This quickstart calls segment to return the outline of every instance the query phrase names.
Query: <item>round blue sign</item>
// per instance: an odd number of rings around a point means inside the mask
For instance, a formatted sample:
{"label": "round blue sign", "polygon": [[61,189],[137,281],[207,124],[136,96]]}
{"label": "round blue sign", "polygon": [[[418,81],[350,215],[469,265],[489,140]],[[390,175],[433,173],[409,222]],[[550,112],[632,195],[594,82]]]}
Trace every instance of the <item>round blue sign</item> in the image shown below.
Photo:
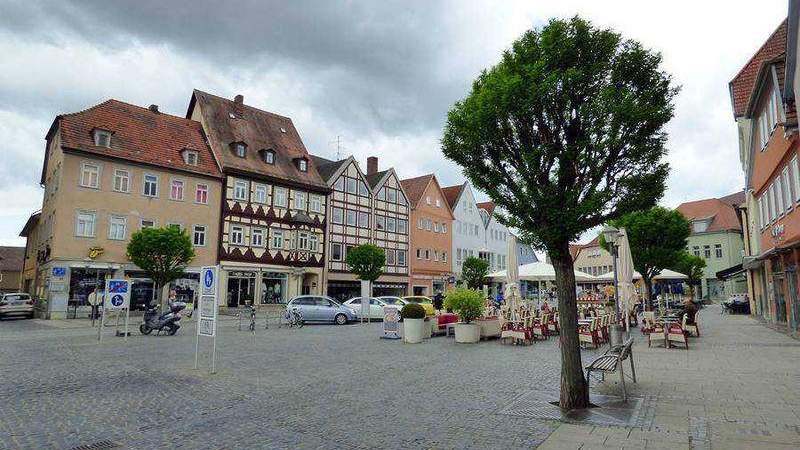
{"label": "round blue sign", "polygon": [[213,284],[213,280],[214,276],[212,270],[207,270],[204,275],[204,284],[206,288],[211,288]]}
{"label": "round blue sign", "polygon": [[112,296],[110,301],[113,306],[116,307],[122,306],[124,302],[124,299],[122,295],[117,294],[113,296]]}

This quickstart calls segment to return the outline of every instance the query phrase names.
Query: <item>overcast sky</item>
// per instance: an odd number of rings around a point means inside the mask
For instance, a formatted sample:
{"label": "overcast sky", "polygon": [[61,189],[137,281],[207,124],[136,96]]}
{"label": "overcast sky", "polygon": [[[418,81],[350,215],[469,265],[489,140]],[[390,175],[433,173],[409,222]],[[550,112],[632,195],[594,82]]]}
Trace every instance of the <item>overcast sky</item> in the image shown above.
{"label": "overcast sky", "polygon": [[526,29],[542,26],[549,18],[582,15],[598,25],[612,28],[664,54],[664,66],[684,88],[677,100],[676,116],[670,125],[669,158],[672,170],[663,204],[672,208],[683,201],[730,194],[743,186],[727,83],[786,16],[787,0],[729,1],[527,1],[519,2],[349,1],[345,2],[191,1],[0,1],[0,143],[4,155],[0,167],[0,245],[25,245],[18,234],[30,213],[40,208],[42,190],[38,184],[46,132],[56,114],[81,110],[110,98],[141,105],[158,104],[164,112],[184,116],[193,87],[230,98],[242,93],[247,104],[292,117],[310,152],[330,158],[336,156],[335,138],[341,135],[343,156],[352,154],[363,163],[368,155],[379,155],[381,169],[393,165],[403,178],[434,172],[444,185],[464,182],[460,170],[441,156],[439,141],[447,110],[466,93],[480,70],[496,63],[501,52]]}

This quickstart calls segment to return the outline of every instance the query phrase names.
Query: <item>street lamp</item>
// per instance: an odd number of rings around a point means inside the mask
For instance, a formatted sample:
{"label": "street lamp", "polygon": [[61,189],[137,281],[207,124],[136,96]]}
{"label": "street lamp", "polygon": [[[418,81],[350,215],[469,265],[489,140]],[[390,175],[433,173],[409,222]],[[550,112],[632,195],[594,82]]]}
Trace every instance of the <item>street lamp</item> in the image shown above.
{"label": "street lamp", "polygon": [[[608,243],[613,263],[613,276],[614,300],[617,317],[621,316],[618,291],[618,276],[617,267],[618,247],[617,243],[621,234],[617,228],[608,225],[601,231],[606,242]],[[619,324],[612,325],[612,330],[610,342],[613,345],[621,344],[621,340],[619,338],[622,332]],[[627,317],[623,318],[627,321]]]}

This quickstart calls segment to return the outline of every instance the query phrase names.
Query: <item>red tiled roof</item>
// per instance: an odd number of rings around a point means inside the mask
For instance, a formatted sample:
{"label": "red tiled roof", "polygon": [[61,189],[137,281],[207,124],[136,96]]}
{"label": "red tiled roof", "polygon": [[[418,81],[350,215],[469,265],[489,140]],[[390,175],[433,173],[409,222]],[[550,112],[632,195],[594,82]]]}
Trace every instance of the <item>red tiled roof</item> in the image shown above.
{"label": "red tiled roof", "polygon": [[573,261],[576,259],[579,252],[583,247],[583,245],[579,244],[569,244],[569,251]]}
{"label": "red tiled roof", "polygon": [[784,20],[761,47],[736,75],[729,84],[734,117],[740,117],[745,114],[759,70],[763,63],[768,62],[786,51],[787,25],[787,19]]}
{"label": "red tiled roof", "polygon": [[706,232],[725,231],[741,231],[741,226],[735,210],[733,206],[722,199],[713,198],[683,203],[677,207],[677,210],[683,214],[687,219],[692,220],[706,219],[711,218],[712,220],[707,229]]}
{"label": "red tiled roof", "polygon": [[405,191],[409,201],[414,208],[417,205],[425,191],[428,185],[435,175],[432,174],[427,174],[419,177],[402,180],[400,182],[404,191]]}
{"label": "red tiled roof", "polygon": [[445,187],[442,188],[442,191],[451,209],[455,208],[455,204],[466,185],[464,182],[463,184]]}
{"label": "red tiled roof", "polygon": [[745,202],[746,198],[744,191],[740,191],[720,198],[718,199],[730,205],[735,207],[741,205]]}
{"label": "red tiled roof", "polygon": [[0,270],[7,272],[17,272],[22,271],[25,251],[25,247],[12,247],[2,246],[0,249]]}
{"label": "red tiled roof", "polygon": [[496,206],[493,202],[489,201],[487,202],[483,202],[477,203],[477,207],[484,210],[491,216]]}
{"label": "red tiled roof", "polygon": [[[83,111],[58,116],[53,125],[58,125],[62,148],[70,149],[157,166],[217,177],[222,176],[205,140],[201,123],[111,99]],[[110,131],[112,135],[110,148],[95,146],[93,130],[97,128]],[[199,155],[197,166],[184,164],[182,152],[185,148],[197,151]]]}
{"label": "red tiled roof", "polygon": [[[191,117],[194,107],[200,106],[212,149],[225,171],[230,170],[241,171],[311,187],[328,190],[328,186],[318,172],[291,119],[241,103],[194,89],[186,117]],[[246,158],[242,158],[234,155],[230,145],[236,142],[244,142],[247,146]],[[265,164],[258,151],[270,149],[275,150],[275,164]],[[298,169],[295,161],[300,157],[308,160],[308,170],[303,172]]]}

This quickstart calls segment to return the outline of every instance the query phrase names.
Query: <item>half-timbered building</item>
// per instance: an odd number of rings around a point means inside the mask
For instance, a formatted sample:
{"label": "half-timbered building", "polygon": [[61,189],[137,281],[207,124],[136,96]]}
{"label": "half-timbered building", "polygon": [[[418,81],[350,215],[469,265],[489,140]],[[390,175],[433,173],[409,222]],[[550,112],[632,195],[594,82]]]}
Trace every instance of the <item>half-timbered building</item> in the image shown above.
{"label": "half-timbered building", "polygon": [[251,303],[260,304],[283,303],[295,295],[320,293],[322,289],[328,187],[319,174],[290,118],[264,111],[244,104],[241,95],[230,101],[195,89],[186,116],[201,123],[224,177],[219,247],[220,280],[224,289],[225,306],[236,307]]}

